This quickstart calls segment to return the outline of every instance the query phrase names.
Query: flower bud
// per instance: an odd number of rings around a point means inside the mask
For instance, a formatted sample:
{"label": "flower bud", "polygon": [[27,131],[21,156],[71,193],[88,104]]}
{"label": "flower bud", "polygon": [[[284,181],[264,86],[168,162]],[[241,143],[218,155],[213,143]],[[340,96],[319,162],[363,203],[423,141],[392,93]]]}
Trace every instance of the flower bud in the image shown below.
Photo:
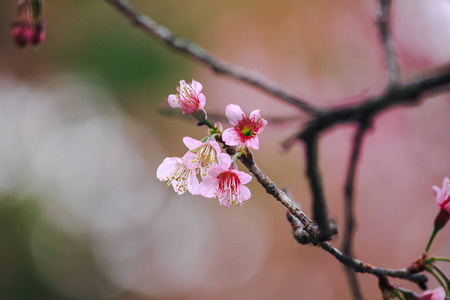
{"label": "flower bud", "polygon": [[17,20],[12,23],[12,30],[11,32],[13,39],[18,46],[22,48],[26,46],[30,42],[33,32],[32,26],[30,21],[21,21]]}
{"label": "flower bud", "polygon": [[45,39],[46,33],[46,22],[43,20],[39,21],[34,25],[32,32],[31,41],[31,42],[34,47],[38,47],[42,44]]}
{"label": "flower bud", "polygon": [[437,231],[443,228],[449,220],[450,219],[450,215],[446,210],[442,209],[441,209],[435,219],[434,224],[435,230]]}

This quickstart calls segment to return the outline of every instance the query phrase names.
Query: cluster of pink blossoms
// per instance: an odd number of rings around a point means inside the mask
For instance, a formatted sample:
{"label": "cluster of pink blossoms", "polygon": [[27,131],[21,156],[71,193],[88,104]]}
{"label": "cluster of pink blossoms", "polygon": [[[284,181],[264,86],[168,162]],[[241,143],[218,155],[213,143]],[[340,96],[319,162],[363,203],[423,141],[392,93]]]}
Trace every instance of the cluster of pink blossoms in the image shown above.
{"label": "cluster of pink blossoms", "polygon": [[[162,181],[167,181],[168,186],[172,185],[175,191],[180,195],[188,191],[194,195],[198,194],[208,198],[218,199],[221,205],[229,207],[233,204],[240,205],[251,197],[251,191],[244,185],[251,181],[251,175],[238,170],[234,161],[237,156],[231,157],[227,154],[221,152],[221,148],[217,140],[222,141],[228,146],[237,146],[240,153],[249,149],[259,149],[259,141],[258,134],[262,132],[267,122],[260,115],[259,110],[254,110],[248,117],[237,104],[229,104],[226,108],[226,115],[232,127],[222,131],[222,126],[219,122],[214,125],[206,119],[206,113],[204,109],[206,98],[201,92],[203,88],[201,84],[193,79],[190,85],[182,79],[176,93],[169,95],[168,100],[169,105],[174,108],[181,108],[184,114],[193,114],[201,123],[210,126],[209,135],[200,141],[189,137],[184,137],[183,142],[189,150],[183,157],[170,157],[165,159],[157,170],[157,178]],[[199,172],[202,182],[196,177]]]}

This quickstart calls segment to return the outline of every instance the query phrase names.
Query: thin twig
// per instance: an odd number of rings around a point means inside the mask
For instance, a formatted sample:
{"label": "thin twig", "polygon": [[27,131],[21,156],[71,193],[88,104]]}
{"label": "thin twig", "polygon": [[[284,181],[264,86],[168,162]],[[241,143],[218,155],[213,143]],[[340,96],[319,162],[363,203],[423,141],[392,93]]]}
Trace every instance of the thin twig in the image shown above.
{"label": "thin twig", "polygon": [[[348,256],[353,257],[353,249],[352,245],[354,232],[354,196],[354,185],[355,175],[362,143],[362,140],[367,128],[367,122],[363,122],[358,128],[354,137],[352,151],[347,174],[344,194],[345,196],[345,224],[344,235],[342,245],[343,254]],[[355,272],[346,266],[345,271],[348,279],[355,299],[363,299],[362,295],[360,291],[359,285]]]}
{"label": "thin twig", "polygon": [[380,96],[369,98],[364,100],[357,104],[353,104],[330,109],[308,122],[301,132],[297,134],[298,138],[303,139],[309,135],[313,135],[332,127],[333,125],[351,122],[360,122],[365,119],[369,119],[389,108],[401,105],[412,105],[417,104],[422,97],[429,93],[444,89],[448,90],[450,86],[450,64],[439,69],[438,74],[434,74],[407,84],[398,86],[391,88]]}
{"label": "thin twig", "polygon": [[[334,247],[328,242],[322,242],[315,244],[332,255],[341,263],[355,272],[362,273],[368,273],[380,277],[386,276],[408,280],[417,284],[423,289],[426,289],[426,284],[428,280],[427,276],[423,274],[417,274],[416,269],[412,267],[394,270],[392,269],[386,269],[373,266],[362,261],[351,257],[344,254]],[[293,230],[294,237],[302,244],[307,244],[307,237],[305,237],[303,224],[299,220],[288,214],[287,216]]]}
{"label": "thin twig", "polygon": [[309,182],[312,193],[313,201],[313,213],[314,219],[318,225],[321,230],[324,240],[330,240],[332,231],[324,194],[323,189],[321,177],[318,165],[318,135],[311,135],[305,140],[306,154],[306,172]]}
{"label": "thin twig", "polygon": [[227,75],[260,89],[299,108],[304,111],[310,113],[318,113],[320,110],[287,89],[282,87],[274,81],[254,71],[248,70],[242,67],[228,63],[214,56],[190,40],[178,37],[165,27],[159,24],[149,17],[138,12],[134,8],[127,0],[104,0],[116,8],[122,14],[126,17],[135,25],[158,40],[163,42],[170,48],[183,53],[206,65],[214,71],[219,74]]}
{"label": "thin twig", "polygon": [[385,269],[373,266],[365,263],[357,259],[352,258],[345,255],[335,248],[328,242],[321,242],[319,245],[321,248],[328,252],[345,265],[352,268],[355,272],[362,273],[367,273],[372,274],[378,276],[387,276],[392,277],[399,278],[411,281],[418,284],[422,288],[426,287],[428,279],[426,275],[413,273],[407,268],[399,269]]}
{"label": "thin twig", "polygon": [[393,42],[391,36],[391,0],[379,0],[380,8],[380,12],[378,17],[377,22],[378,27],[385,54],[386,66],[388,73],[389,83],[391,86],[397,84],[400,79],[400,73],[397,60]]}

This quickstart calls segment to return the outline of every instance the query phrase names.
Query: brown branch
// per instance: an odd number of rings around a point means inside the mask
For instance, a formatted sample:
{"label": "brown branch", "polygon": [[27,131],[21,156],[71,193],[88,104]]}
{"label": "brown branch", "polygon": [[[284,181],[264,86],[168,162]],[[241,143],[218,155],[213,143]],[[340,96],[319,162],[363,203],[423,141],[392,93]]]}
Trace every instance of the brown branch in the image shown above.
{"label": "brown branch", "polygon": [[429,93],[444,89],[448,90],[450,85],[450,64],[439,70],[438,74],[431,75],[411,83],[403,85],[392,87],[380,96],[369,98],[359,103],[330,109],[321,113],[315,118],[306,124],[300,133],[297,134],[297,139],[303,139],[309,135],[314,135],[331,127],[337,124],[352,122],[360,122],[366,119],[370,119],[387,109],[395,106],[404,105],[412,105],[417,104],[422,97]]}
{"label": "brown branch", "polygon": [[295,106],[308,113],[318,113],[320,110],[287,89],[282,87],[274,81],[254,71],[248,70],[242,67],[228,63],[214,56],[190,40],[178,37],[165,27],[159,24],[149,17],[138,12],[133,7],[127,0],[104,0],[116,8],[122,14],[126,17],[135,25],[158,40],[165,43],[171,49],[181,52],[211,68],[214,72],[232,77],[266,92],[290,104]]}
{"label": "brown branch", "polygon": [[[239,158],[242,162],[254,176],[261,185],[265,188],[266,192],[273,196],[277,200],[284,206],[288,209],[289,212],[299,220],[302,224],[302,228],[308,233],[310,241],[315,244],[319,242],[322,235],[319,228],[316,223],[309,219],[303,211],[287,196],[285,192],[278,188],[274,182],[270,180],[270,178],[261,171],[254,161],[252,153],[248,152],[240,156]],[[235,154],[237,149],[235,147],[231,147],[227,146],[226,148],[227,152],[231,155]]]}
{"label": "brown branch", "polygon": [[[241,161],[249,170],[261,185],[265,188],[266,192],[270,194],[287,208],[290,214],[292,214],[295,218],[288,216],[291,224],[298,224],[297,230],[306,232],[309,237],[309,241],[325,250],[346,266],[352,268],[355,272],[372,274],[378,276],[387,276],[405,279],[419,284],[419,286],[424,287],[429,278],[422,274],[416,274],[412,268],[406,268],[398,270],[385,269],[372,266],[361,261],[345,255],[335,248],[328,242],[321,242],[318,238],[322,237],[319,227],[310,219],[306,215],[286,194],[285,192],[278,188],[270,178],[261,171],[254,161],[252,153],[248,152],[238,157]],[[236,154],[236,147],[225,146],[227,151],[230,155]]]}
{"label": "brown branch", "polygon": [[[344,235],[342,244],[343,254],[348,256],[353,257],[353,249],[352,245],[354,232],[354,203],[353,199],[354,191],[354,184],[356,169],[359,157],[363,137],[369,124],[365,122],[358,127],[354,137],[351,157],[349,163],[344,193],[345,197],[345,224]],[[360,290],[358,281],[355,272],[346,266],[345,271],[352,290],[353,295],[355,299],[363,299]]]}
{"label": "brown branch", "polygon": [[323,240],[327,240],[331,239],[332,232],[337,231],[332,229],[331,223],[328,214],[322,183],[321,177],[318,165],[318,135],[309,135],[307,139],[304,140],[306,149],[306,172],[312,193],[313,201],[313,213],[314,219],[317,223],[323,235]]}
{"label": "brown branch", "polygon": [[385,56],[385,62],[388,73],[389,83],[391,86],[397,84],[400,80],[400,73],[397,60],[393,42],[391,36],[391,0],[379,0],[380,8],[379,17],[378,15],[377,23],[381,40],[383,45]]}
{"label": "brown branch", "polygon": [[408,280],[417,284],[423,289],[426,289],[426,284],[428,280],[427,276],[423,274],[417,274],[413,272],[408,268],[398,269],[385,269],[373,266],[365,263],[357,259],[352,258],[345,255],[335,248],[328,242],[321,242],[319,245],[320,247],[335,257],[339,261],[345,265],[351,268],[356,272],[361,273],[368,273],[377,276],[386,276]]}
{"label": "brown branch", "polygon": [[[341,263],[355,272],[362,273],[368,273],[380,277],[386,276],[408,280],[417,284],[423,289],[426,289],[426,283],[428,282],[428,278],[423,274],[417,274],[417,269],[413,267],[404,268],[395,270],[376,267],[359,260],[351,257],[344,254],[334,247],[328,242],[321,242],[315,245],[318,246],[335,257]],[[308,244],[308,238],[303,225],[301,221],[300,221],[288,213],[287,217],[292,227],[294,236],[299,243],[304,244]]]}

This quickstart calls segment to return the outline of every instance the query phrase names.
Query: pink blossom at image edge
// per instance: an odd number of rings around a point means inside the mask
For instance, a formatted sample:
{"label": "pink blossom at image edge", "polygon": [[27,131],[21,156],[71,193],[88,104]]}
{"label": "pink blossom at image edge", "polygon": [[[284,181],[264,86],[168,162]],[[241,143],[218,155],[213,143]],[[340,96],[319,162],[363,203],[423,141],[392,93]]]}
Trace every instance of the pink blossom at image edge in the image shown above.
{"label": "pink blossom at image edge", "polygon": [[448,213],[450,213],[450,180],[448,177],[444,177],[442,185],[442,189],[436,186],[433,186],[432,189],[435,195],[435,202],[437,206],[444,210]]}

